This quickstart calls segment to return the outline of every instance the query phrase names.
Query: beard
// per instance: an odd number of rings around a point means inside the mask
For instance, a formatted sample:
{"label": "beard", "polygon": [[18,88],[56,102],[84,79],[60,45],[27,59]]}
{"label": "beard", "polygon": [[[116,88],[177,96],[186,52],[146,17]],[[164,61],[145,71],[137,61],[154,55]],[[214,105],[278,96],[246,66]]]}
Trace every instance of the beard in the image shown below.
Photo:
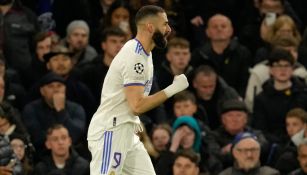
{"label": "beard", "polygon": [[0,0],[0,5],[5,5],[12,4],[14,0]]}
{"label": "beard", "polygon": [[153,35],[153,37],[152,37],[155,44],[157,48],[163,49],[166,48],[167,44],[167,41],[165,37],[166,35],[167,34],[163,35],[161,31],[156,30]]}
{"label": "beard", "polygon": [[245,169],[243,170],[247,171],[256,167],[259,163],[259,161],[250,160],[246,160],[244,163],[243,162],[240,168]]}

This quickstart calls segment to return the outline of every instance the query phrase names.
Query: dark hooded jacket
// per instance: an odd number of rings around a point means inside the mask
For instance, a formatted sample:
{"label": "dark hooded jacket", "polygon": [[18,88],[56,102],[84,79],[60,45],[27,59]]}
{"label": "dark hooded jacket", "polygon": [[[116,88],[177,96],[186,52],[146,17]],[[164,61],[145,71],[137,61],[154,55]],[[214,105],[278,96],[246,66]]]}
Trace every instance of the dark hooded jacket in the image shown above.
{"label": "dark hooded jacket", "polygon": [[287,137],[285,123],[285,117],[288,111],[293,108],[298,107],[302,108],[306,110],[307,106],[307,88],[304,82],[295,77],[291,78],[292,85],[290,88],[285,90],[279,91],[274,88],[274,81],[271,79],[266,82],[263,86],[263,90],[260,94],[255,97],[254,108],[253,110],[254,112],[252,123],[255,128],[262,130],[269,142],[274,143],[284,143],[287,141]]}
{"label": "dark hooded jacket", "polygon": [[61,169],[57,168],[53,160],[51,155],[44,157],[43,160],[36,165],[33,175],[44,175],[42,174],[49,175],[89,175],[89,162],[78,155],[78,153],[71,149],[69,158],[66,161],[66,163],[63,169]]}

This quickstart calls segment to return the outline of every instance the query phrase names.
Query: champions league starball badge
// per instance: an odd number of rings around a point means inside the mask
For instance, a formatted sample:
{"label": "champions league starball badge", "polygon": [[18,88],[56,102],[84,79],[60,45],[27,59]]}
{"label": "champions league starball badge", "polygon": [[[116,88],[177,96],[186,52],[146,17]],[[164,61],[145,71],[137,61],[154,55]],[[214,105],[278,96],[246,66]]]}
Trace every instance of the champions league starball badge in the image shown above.
{"label": "champions league starball badge", "polygon": [[144,70],[144,65],[140,63],[136,63],[134,66],[134,69],[137,74],[142,74]]}

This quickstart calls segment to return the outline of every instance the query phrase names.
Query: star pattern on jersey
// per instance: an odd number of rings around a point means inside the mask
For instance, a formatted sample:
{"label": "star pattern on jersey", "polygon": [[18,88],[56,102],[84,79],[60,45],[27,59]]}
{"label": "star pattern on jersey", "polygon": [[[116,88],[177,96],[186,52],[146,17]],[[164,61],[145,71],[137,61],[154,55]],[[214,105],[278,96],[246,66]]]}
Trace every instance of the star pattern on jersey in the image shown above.
{"label": "star pattern on jersey", "polygon": [[137,74],[142,74],[144,71],[144,65],[140,63],[136,63],[134,66],[134,69]]}

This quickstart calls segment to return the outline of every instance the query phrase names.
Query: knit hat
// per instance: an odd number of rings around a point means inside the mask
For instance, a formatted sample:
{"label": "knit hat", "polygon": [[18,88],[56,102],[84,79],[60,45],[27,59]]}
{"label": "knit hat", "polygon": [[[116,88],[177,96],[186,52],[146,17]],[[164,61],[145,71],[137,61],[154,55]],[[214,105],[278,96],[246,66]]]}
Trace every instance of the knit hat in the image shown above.
{"label": "knit hat", "polygon": [[241,141],[245,139],[251,138],[255,140],[255,141],[259,143],[257,136],[253,133],[249,132],[242,132],[237,134],[232,142],[232,146],[231,149],[232,151],[234,147]]}
{"label": "knit hat", "polygon": [[70,36],[73,31],[78,28],[81,28],[85,30],[88,35],[90,34],[90,32],[88,24],[83,20],[75,20],[71,22],[67,27],[66,32],[66,36]]}
{"label": "knit hat", "polygon": [[292,65],[294,65],[294,58],[290,52],[286,50],[279,48],[275,48],[277,49],[272,50],[268,56],[268,61],[269,61],[268,65],[271,66],[273,66],[273,64],[278,62],[281,61],[286,61]]}
{"label": "knit hat", "polygon": [[247,112],[247,108],[244,102],[237,99],[230,99],[232,100],[228,100],[223,103],[222,106],[221,112],[222,114],[230,111],[235,110],[240,111]]}

